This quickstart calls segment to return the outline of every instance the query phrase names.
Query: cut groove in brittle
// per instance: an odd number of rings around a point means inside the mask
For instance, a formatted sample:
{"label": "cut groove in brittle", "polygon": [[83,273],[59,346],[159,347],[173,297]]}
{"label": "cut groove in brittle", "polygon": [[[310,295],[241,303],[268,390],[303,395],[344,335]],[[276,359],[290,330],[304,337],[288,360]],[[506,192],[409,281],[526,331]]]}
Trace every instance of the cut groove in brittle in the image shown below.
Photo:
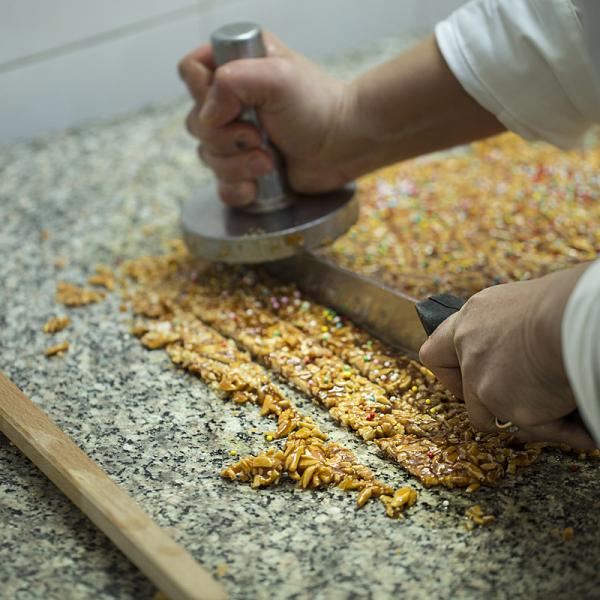
{"label": "cut groove in brittle", "polygon": [[310,418],[299,413],[293,404],[271,380],[268,373],[263,367],[252,361],[248,353],[238,349],[235,344],[172,303],[168,303],[171,313],[163,315],[161,319],[137,325],[136,331],[144,345],[150,349],[165,348],[174,363],[199,376],[216,390],[237,403],[252,402],[260,406],[262,416],[273,415],[277,420],[277,428],[270,436],[275,439],[284,439],[284,449],[272,448],[256,456],[245,457],[222,471],[222,476],[228,479],[246,481],[256,488],[279,483],[283,475],[297,481],[300,487],[314,489],[327,486],[336,486],[342,489],[358,491],[357,505],[361,507],[371,498],[379,497],[386,502],[386,513],[395,519],[416,500],[416,491],[410,490],[409,501],[400,502],[393,489],[377,480],[371,471],[359,463],[353,452],[334,442],[327,442],[327,437]]}
{"label": "cut groove in brittle", "polygon": [[303,296],[294,286],[275,281],[254,270],[217,266],[200,269],[180,248],[170,255],[143,258],[125,265],[125,272],[140,284],[140,292],[132,294],[132,305],[139,314],[174,322],[183,315],[196,318],[236,343],[238,348],[281,376],[286,382],[327,408],[334,419],[354,431],[365,441],[374,443],[390,458],[421,480],[422,484],[464,488],[473,492],[482,484],[492,484],[505,475],[533,462],[541,452],[543,444],[515,445],[513,437],[506,433],[483,434],[473,431],[463,402],[449,394],[428,370],[418,363],[389,349],[343,317]]}

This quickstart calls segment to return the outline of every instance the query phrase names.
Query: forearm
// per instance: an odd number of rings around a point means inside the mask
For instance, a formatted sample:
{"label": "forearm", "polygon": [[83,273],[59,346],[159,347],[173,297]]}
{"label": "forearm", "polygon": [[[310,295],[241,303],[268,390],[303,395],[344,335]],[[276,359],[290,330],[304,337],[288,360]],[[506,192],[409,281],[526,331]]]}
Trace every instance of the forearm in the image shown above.
{"label": "forearm", "polygon": [[504,126],[465,91],[447,66],[432,35],[411,50],[364,74],[348,87],[346,106],[342,112],[341,123],[337,130],[336,142],[340,148],[340,153],[348,155],[353,177],[388,164],[422,154],[443,149],[493,135],[505,130]]}

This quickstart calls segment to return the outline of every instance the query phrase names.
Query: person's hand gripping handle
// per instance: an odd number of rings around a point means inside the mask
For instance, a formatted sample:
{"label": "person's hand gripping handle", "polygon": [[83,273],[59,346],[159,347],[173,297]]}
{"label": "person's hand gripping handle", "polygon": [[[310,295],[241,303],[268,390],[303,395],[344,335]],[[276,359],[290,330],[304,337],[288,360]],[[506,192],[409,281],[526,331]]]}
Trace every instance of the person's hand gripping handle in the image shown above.
{"label": "person's hand gripping handle", "polygon": [[[255,110],[251,108],[245,108],[240,116],[240,120],[250,122],[259,129],[262,139],[262,147],[270,153],[274,159],[275,167],[268,173],[257,178],[257,195],[255,200],[241,209],[253,213],[268,213],[288,207],[292,202],[291,198],[286,194],[286,183],[283,158],[279,152],[270,141],[262,128]],[[226,25],[216,30],[211,36],[211,42],[215,64],[217,68],[233,60],[252,58],[262,58],[266,56],[266,51],[261,30],[257,25],[243,22]]]}

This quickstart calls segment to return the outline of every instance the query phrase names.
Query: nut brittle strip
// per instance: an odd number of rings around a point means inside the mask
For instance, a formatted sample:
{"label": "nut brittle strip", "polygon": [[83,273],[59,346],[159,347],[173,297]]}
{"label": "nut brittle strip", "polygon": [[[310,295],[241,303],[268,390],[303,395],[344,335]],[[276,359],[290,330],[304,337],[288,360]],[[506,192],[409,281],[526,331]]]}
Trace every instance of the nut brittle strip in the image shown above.
{"label": "nut brittle strip", "polygon": [[[419,385],[415,391],[412,387],[401,396],[388,397],[384,389],[358,373],[317,339],[312,338],[287,321],[282,320],[265,308],[257,295],[246,294],[238,285],[222,290],[222,279],[209,278],[207,289],[199,281],[186,296],[189,309],[218,330],[232,338],[269,367],[279,373],[294,386],[326,406],[335,419],[354,430],[366,441],[374,440],[384,452],[427,485],[443,484],[449,487],[465,487],[473,492],[483,483],[493,483],[503,476],[506,469],[529,464],[539,455],[541,448],[538,444],[524,450],[507,447],[512,438],[506,434],[478,434],[471,427],[464,405],[454,400],[445,402],[440,397],[439,385],[428,371],[413,361],[406,360],[407,369],[399,377],[405,377],[409,368],[412,373],[411,380]],[[434,406],[424,410],[432,400],[422,397],[436,393],[438,397]]]}
{"label": "nut brittle strip", "polygon": [[[394,362],[406,365],[403,371],[395,371],[401,379],[411,378],[411,384],[401,396],[388,395],[383,387],[360,374],[335,353],[336,347],[328,348],[293,324],[280,318],[265,306],[264,298],[269,296],[269,288],[264,286],[247,291],[248,283],[240,284],[240,278],[248,278],[248,272],[221,268],[203,273],[185,274],[191,266],[184,254],[176,261],[162,257],[155,268],[148,265],[137,269],[147,279],[143,298],[134,298],[134,306],[145,303],[152,308],[145,313],[154,316],[172,310],[174,306],[196,316],[236,342],[298,389],[314,398],[328,408],[335,419],[354,430],[367,441],[375,441],[385,453],[427,485],[463,486],[472,492],[483,483],[493,483],[514,466],[531,462],[541,452],[539,447],[524,450],[509,448],[510,436],[506,434],[478,435],[471,427],[463,404],[445,397],[434,377],[416,362],[400,357]],[[147,273],[159,271],[158,285],[148,285],[153,279]],[[365,343],[378,343],[367,337]]]}
{"label": "nut brittle strip", "polygon": [[283,450],[273,448],[256,456],[245,457],[222,471],[222,477],[250,482],[253,487],[262,487],[279,483],[283,474],[297,481],[301,487],[314,489],[329,486],[358,491],[357,504],[361,508],[371,497],[380,497],[386,504],[386,514],[397,519],[405,509],[415,503],[394,503],[394,509],[389,508],[394,490],[376,479],[372,472],[360,463],[352,452],[335,442],[326,442],[327,437],[310,418],[299,413],[292,403],[271,380],[264,368],[250,360],[248,353],[240,351],[232,342],[185,312],[179,316],[177,308],[166,320],[150,321],[144,325],[138,324],[136,331],[144,345],[150,349],[165,348],[174,363],[199,376],[216,390],[238,403],[251,402],[259,405],[263,416],[273,414],[279,420],[273,438],[285,438]]}

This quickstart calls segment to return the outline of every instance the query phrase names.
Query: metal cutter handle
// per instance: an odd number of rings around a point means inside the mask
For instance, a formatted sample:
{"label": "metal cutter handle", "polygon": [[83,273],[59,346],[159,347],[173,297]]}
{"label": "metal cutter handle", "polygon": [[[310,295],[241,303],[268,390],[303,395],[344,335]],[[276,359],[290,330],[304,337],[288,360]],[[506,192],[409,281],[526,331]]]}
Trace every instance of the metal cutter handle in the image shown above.
{"label": "metal cutter handle", "polygon": [[[252,204],[245,206],[242,210],[253,213],[270,213],[290,206],[292,199],[286,193],[286,184],[283,158],[279,152],[269,140],[260,123],[255,110],[251,108],[245,108],[240,116],[240,120],[249,122],[255,125],[261,133],[262,139],[262,147],[272,154],[275,162],[275,168],[269,173],[257,179],[257,198]],[[266,51],[260,27],[252,23],[243,22],[226,25],[213,32],[211,40],[215,64],[219,67],[226,63],[237,59],[248,58],[261,58],[266,56]]]}

